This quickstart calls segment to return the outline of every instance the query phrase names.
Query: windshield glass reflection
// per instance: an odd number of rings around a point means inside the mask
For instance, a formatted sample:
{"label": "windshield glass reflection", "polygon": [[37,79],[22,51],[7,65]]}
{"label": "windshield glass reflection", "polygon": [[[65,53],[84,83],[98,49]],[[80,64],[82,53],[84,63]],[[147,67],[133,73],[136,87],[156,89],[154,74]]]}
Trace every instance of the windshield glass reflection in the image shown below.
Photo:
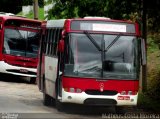
{"label": "windshield glass reflection", "polygon": [[[117,37],[117,35],[112,35],[94,34],[90,34],[91,36],[95,41],[97,44],[97,48],[86,35],[87,34],[80,34],[72,33],[69,38],[68,55],[69,59],[67,63],[65,65],[65,75],[75,76],[79,77],[92,77],[108,79],[112,78],[117,79],[136,79],[137,77],[137,66],[138,62],[137,51],[138,48],[136,44],[137,40],[134,36],[121,36]],[[104,53],[102,55],[102,50],[101,51],[99,49],[103,49],[104,49]],[[112,44],[110,48],[108,49],[107,49],[110,44]],[[114,39],[117,38],[115,42],[113,44]],[[98,47],[100,47],[98,50]],[[103,56],[103,61],[102,59]]]}
{"label": "windshield glass reflection", "polygon": [[31,57],[37,57],[38,53],[39,37],[39,33],[37,32],[35,32],[23,30],[13,29],[7,28],[5,29],[4,38],[4,47],[3,52],[6,54],[14,55],[18,56]]}

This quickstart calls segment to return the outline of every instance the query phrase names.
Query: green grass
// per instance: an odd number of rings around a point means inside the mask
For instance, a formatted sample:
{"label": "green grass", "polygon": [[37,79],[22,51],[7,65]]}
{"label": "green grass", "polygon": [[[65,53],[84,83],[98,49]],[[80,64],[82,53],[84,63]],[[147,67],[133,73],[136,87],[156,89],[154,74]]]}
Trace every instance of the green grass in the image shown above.
{"label": "green grass", "polygon": [[[44,20],[44,8],[39,8],[39,12],[38,17],[39,20]],[[32,19],[34,19],[34,15],[33,12],[31,12],[24,17],[26,17]],[[22,12],[21,12],[16,15],[22,15]]]}
{"label": "green grass", "polygon": [[144,109],[149,110],[153,112],[160,112],[160,52],[159,45],[156,40],[157,38],[152,35],[148,35],[147,42],[147,88],[148,90],[144,93],[139,93],[138,101],[138,105]]}
{"label": "green grass", "polygon": [[138,106],[141,108],[145,109],[145,110],[150,112],[151,111],[155,113],[159,113],[160,111],[160,101],[159,100],[155,100],[150,97],[146,94],[142,93],[139,93],[138,100]]}

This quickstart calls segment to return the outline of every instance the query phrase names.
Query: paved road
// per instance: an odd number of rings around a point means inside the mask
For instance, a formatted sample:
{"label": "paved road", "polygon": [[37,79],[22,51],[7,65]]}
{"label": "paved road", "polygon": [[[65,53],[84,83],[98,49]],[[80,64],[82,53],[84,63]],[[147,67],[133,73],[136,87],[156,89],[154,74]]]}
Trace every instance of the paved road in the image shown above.
{"label": "paved road", "polygon": [[[114,108],[98,107],[87,107],[75,105],[68,105],[64,108],[63,112],[59,112],[54,106],[47,107],[43,105],[42,100],[42,94],[38,89],[37,85],[28,83],[21,78],[10,76],[0,74],[0,111],[1,115],[0,116],[7,116],[9,117],[14,116],[14,117],[18,116],[18,118],[26,117],[27,118],[47,118],[45,117],[52,118],[82,118],[86,119],[101,118],[105,118],[105,116],[110,116],[110,114],[114,114],[115,111]],[[141,113],[148,113],[141,109],[132,109],[132,108],[126,110],[126,114],[136,114],[134,115]],[[19,113],[18,114],[18,115],[15,114]]]}

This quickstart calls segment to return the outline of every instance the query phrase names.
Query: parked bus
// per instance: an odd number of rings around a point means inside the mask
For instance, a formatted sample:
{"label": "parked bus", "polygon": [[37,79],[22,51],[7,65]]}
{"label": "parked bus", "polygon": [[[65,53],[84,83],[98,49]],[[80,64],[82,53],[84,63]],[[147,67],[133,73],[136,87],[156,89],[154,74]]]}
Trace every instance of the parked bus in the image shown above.
{"label": "parked bus", "polygon": [[31,82],[35,82],[36,80],[37,67],[38,59],[38,53],[40,38],[41,25],[41,21],[28,19],[27,18],[15,16],[14,14],[0,13],[0,73],[4,73],[21,76],[28,77],[29,77]]}
{"label": "parked bus", "polygon": [[75,19],[57,20],[49,20],[43,27],[43,31],[40,48],[37,78],[39,88],[43,93],[44,105],[50,105],[52,101],[56,101],[57,107],[59,109],[59,104],[66,103],[70,103],[88,105],[111,106],[119,107],[120,106],[137,106],[137,101],[139,88],[140,74],[140,69],[141,65],[145,65],[146,61],[145,48],[145,43],[141,36],[138,24],[130,21],[114,20],[107,18],[97,18],[88,17],[84,18]]}

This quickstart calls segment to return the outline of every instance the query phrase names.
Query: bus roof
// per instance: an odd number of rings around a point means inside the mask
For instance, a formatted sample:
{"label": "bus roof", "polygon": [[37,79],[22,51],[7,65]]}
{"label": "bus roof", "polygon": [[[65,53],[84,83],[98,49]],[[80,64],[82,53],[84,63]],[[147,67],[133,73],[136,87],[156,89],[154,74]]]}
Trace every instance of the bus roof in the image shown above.
{"label": "bus roof", "polygon": [[63,27],[64,25],[64,23],[66,19],[61,19],[57,20],[48,20],[47,23],[46,27]]}
{"label": "bus roof", "polygon": [[79,18],[65,19],[50,20],[49,20],[45,22],[46,27],[63,27],[65,22],[65,20],[74,21],[79,20],[82,21],[80,20],[85,21],[96,21],[94,20],[99,21],[106,21],[115,22],[124,23],[135,24],[131,21],[127,20],[116,20],[108,18],[102,17],[85,17],[83,18]]}
{"label": "bus roof", "polygon": [[31,19],[23,17],[23,16],[9,15],[4,14],[0,14],[0,18],[2,18],[4,20],[10,20],[8,19],[17,20],[24,20],[34,22],[42,22],[39,20]]}

